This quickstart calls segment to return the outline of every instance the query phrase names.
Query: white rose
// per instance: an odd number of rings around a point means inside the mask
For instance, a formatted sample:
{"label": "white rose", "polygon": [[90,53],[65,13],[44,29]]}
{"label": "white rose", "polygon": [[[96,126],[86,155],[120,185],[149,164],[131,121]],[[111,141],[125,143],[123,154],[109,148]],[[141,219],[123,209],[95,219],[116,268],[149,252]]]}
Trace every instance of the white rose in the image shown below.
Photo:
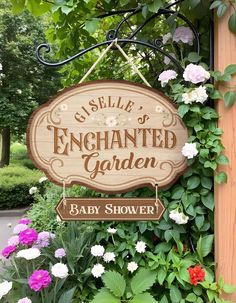
{"label": "white rose", "polygon": [[114,262],[115,260],[115,254],[112,252],[108,252],[104,254],[103,258],[106,263],[108,263],[112,261]]}
{"label": "white rose", "polygon": [[24,249],[19,251],[16,256],[18,258],[23,258],[27,260],[30,260],[35,259],[41,255],[41,253],[39,249],[37,248],[30,248],[28,249]]}
{"label": "white rose", "polygon": [[146,245],[145,242],[141,241],[138,241],[136,244],[135,248],[138,253],[144,253],[146,249]]}
{"label": "white rose", "polygon": [[96,245],[92,247],[91,250],[91,254],[96,257],[98,257],[103,256],[103,255],[105,251],[104,247],[100,245]]}
{"label": "white rose", "polygon": [[110,226],[107,230],[108,233],[115,234],[117,231],[118,230],[114,228],[110,228]]}
{"label": "white rose", "polygon": [[58,264],[53,265],[51,269],[51,271],[52,275],[58,278],[62,279],[67,277],[68,275],[68,269],[67,265],[60,263],[56,263]]}
{"label": "white rose", "polygon": [[129,262],[127,267],[128,271],[130,271],[132,274],[136,269],[137,271],[138,265],[136,262]]}
{"label": "white rose", "polygon": [[96,264],[96,266],[95,264],[91,271],[92,275],[97,278],[100,277],[101,277],[101,276],[105,271],[105,270],[104,266],[100,264]]}
{"label": "white rose", "polygon": [[178,211],[180,210],[176,209],[171,211],[170,212],[169,217],[174,221],[175,221],[176,224],[186,224],[188,221],[189,219],[190,218],[183,213]]}
{"label": "white rose", "polygon": [[8,293],[12,288],[12,282],[5,281],[1,283],[0,284],[0,299],[7,294],[8,294]]}
{"label": "white rose", "polygon": [[29,194],[31,195],[37,192],[37,187],[31,187],[29,190]]}
{"label": "white rose", "polygon": [[47,177],[43,176],[45,177],[41,177],[39,180],[39,183],[42,183],[46,181],[47,179]]}
{"label": "white rose", "polygon": [[188,158],[189,159],[191,159],[198,154],[198,151],[196,147],[196,143],[185,143],[184,147],[182,149],[182,155]]}

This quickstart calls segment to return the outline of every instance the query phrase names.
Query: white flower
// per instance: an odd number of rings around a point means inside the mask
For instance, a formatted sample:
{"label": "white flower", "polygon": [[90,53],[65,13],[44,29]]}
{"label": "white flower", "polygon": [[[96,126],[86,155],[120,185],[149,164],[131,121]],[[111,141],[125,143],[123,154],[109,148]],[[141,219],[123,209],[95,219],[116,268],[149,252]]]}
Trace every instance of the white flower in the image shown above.
{"label": "white flower", "polygon": [[[165,56],[164,59],[164,64],[168,65],[169,63],[170,65],[171,59],[169,57]],[[171,56],[175,59],[176,59],[176,57],[174,53],[170,53]]]}
{"label": "white flower", "polygon": [[96,245],[92,247],[91,248],[91,254],[96,257],[98,257],[103,256],[103,255],[105,251],[104,247],[100,245]]}
{"label": "white flower", "polygon": [[180,210],[176,209],[173,209],[175,210],[170,211],[169,217],[174,221],[175,221],[176,224],[186,224],[188,221],[189,219],[190,218],[183,213],[178,211]]}
{"label": "white flower", "polygon": [[14,234],[18,234],[23,231],[27,229],[29,227],[25,224],[19,223],[21,224],[18,224],[14,227],[13,232]]}
{"label": "white flower", "polygon": [[191,91],[187,93],[182,94],[182,99],[185,104],[192,104],[194,102],[204,103],[207,100],[208,96],[206,92],[206,87],[202,86],[198,86],[200,87],[194,89]]}
{"label": "white flower", "polygon": [[41,177],[39,180],[39,183],[42,183],[46,181],[47,179],[47,177],[43,176],[45,177]]}
{"label": "white flower", "polygon": [[193,44],[194,36],[192,30],[188,27],[181,26],[177,28],[176,29],[173,35],[173,41],[178,42],[182,42],[191,45]]}
{"label": "white flower", "polygon": [[29,190],[29,194],[31,195],[37,192],[37,187],[31,187]]}
{"label": "white flower", "polygon": [[0,62],[0,71],[2,71],[2,64]]}
{"label": "white flower", "polygon": [[193,64],[192,63],[188,65],[187,65],[184,71],[183,76],[183,77],[185,81],[189,81],[195,84],[206,81],[207,80],[210,78],[210,73],[203,68],[202,66]]}
{"label": "white flower", "polygon": [[117,120],[115,116],[108,116],[105,121],[105,124],[109,127],[113,127],[117,125]]}
{"label": "white flower", "polygon": [[164,46],[168,41],[168,40],[172,38],[172,34],[170,33],[165,34],[163,37],[163,41],[162,39]]}
{"label": "white flower", "polygon": [[115,254],[112,252],[106,252],[103,257],[104,261],[107,263],[112,262],[110,261],[115,261]]}
{"label": "white flower", "polygon": [[68,275],[68,269],[67,265],[66,265],[62,263],[58,263],[54,265],[53,265],[51,269],[52,275],[58,278],[62,279],[67,277]]}
{"label": "white flower", "polygon": [[171,80],[176,78],[177,77],[177,73],[173,70],[165,70],[167,71],[163,71],[159,76],[158,81],[159,81],[161,82],[161,86],[164,87],[165,87],[167,83]]}
{"label": "white flower", "polygon": [[11,246],[17,246],[19,243],[19,236],[16,235],[11,237],[8,239],[8,245]]}
{"label": "white flower", "polygon": [[2,297],[6,295],[11,290],[12,286],[12,282],[5,281],[1,283],[0,284],[0,299],[2,299]]}
{"label": "white flower", "polygon": [[92,275],[97,278],[100,277],[101,277],[101,276],[105,271],[105,270],[104,266],[100,264],[96,264],[96,266],[95,264],[91,271]]}
{"label": "white flower", "polygon": [[145,242],[141,241],[138,241],[136,244],[135,248],[138,253],[144,253],[146,248],[146,246]]}
{"label": "white flower", "polygon": [[17,89],[17,91],[15,91],[19,94],[22,94],[22,90],[21,89]]}
{"label": "white flower", "polygon": [[35,259],[41,255],[41,253],[39,249],[37,248],[30,248],[28,249],[24,249],[19,251],[16,256],[18,258],[23,258],[27,260],[30,260]]}
{"label": "white flower", "polygon": [[198,151],[196,147],[196,143],[185,143],[185,144],[182,149],[182,155],[188,158],[189,159],[191,159],[198,154]]}
{"label": "white flower", "polygon": [[130,271],[132,274],[136,269],[137,271],[138,265],[136,262],[129,262],[127,267],[128,271]]}
{"label": "white flower", "polygon": [[32,303],[32,301],[27,297],[20,299],[16,302],[19,303]]}
{"label": "white flower", "polygon": [[117,231],[117,229],[109,227],[107,230],[108,233],[115,234]]}

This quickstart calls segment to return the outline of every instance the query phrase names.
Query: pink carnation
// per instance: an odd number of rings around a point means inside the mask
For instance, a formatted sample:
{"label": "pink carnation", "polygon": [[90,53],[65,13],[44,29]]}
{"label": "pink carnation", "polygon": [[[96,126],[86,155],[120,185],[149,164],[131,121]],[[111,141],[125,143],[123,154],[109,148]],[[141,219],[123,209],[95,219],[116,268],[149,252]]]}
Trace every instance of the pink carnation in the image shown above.
{"label": "pink carnation", "polygon": [[37,270],[32,273],[32,274],[29,278],[28,283],[31,289],[37,292],[43,289],[43,288],[47,288],[50,284],[52,280],[50,275],[48,271],[44,270]]}
{"label": "pink carnation", "polygon": [[51,240],[55,238],[55,235],[52,233],[45,231],[38,233],[38,237],[36,243],[35,243],[38,248],[46,247],[50,245],[50,240]]}
{"label": "pink carnation", "polygon": [[31,245],[37,240],[38,236],[37,231],[33,229],[27,228],[27,229],[21,232],[20,232],[19,236],[19,240],[20,244],[27,245]]}
{"label": "pink carnation", "polygon": [[193,43],[194,36],[192,30],[188,27],[181,26],[177,28],[176,29],[173,35],[173,41],[178,42],[182,42],[187,44],[192,45]]}
{"label": "pink carnation", "polygon": [[8,245],[11,246],[17,246],[19,243],[19,236],[17,235],[10,237],[8,241]]}
{"label": "pink carnation", "polygon": [[27,225],[33,222],[29,219],[27,218],[23,218],[19,220],[19,224],[25,224]]}
{"label": "pink carnation", "polygon": [[5,258],[9,258],[9,257],[12,253],[16,251],[16,246],[8,246],[4,248],[1,253],[3,257],[4,256]]}
{"label": "pink carnation", "polygon": [[185,81],[189,81],[195,84],[202,82],[209,79],[210,77],[210,73],[203,68],[202,66],[193,64],[192,63],[188,65],[187,66],[183,74],[184,79]]}
{"label": "pink carnation", "polygon": [[168,70],[164,71],[160,74],[158,79],[161,83],[162,88],[163,87],[166,86],[167,83],[171,80],[176,78],[177,77],[177,73],[173,70]]}
{"label": "pink carnation", "polygon": [[55,255],[56,258],[60,258],[60,259],[66,256],[66,253],[64,249],[62,248],[60,248],[56,250],[54,255]]}
{"label": "pink carnation", "polygon": [[20,299],[16,302],[19,303],[32,303],[32,302],[29,298],[25,297],[25,298]]}
{"label": "pink carnation", "polygon": [[13,232],[14,234],[18,234],[23,231],[27,229],[29,227],[25,224],[19,223],[21,224],[18,224],[14,227]]}

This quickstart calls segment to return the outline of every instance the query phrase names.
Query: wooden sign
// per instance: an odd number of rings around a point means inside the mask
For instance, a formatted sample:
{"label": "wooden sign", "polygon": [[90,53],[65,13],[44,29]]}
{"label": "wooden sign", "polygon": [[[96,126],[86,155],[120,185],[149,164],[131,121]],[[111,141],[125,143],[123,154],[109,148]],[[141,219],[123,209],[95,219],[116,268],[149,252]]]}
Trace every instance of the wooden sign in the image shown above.
{"label": "wooden sign", "polygon": [[107,221],[105,220],[114,221],[138,221],[136,220],[150,221],[159,220],[162,216],[165,209],[161,201],[153,198],[130,198],[132,199],[124,198],[68,198],[64,199],[62,198],[58,204],[56,210],[59,216],[63,221],[84,220],[98,220]]}
{"label": "wooden sign", "polygon": [[33,113],[28,126],[27,141],[29,151],[31,158],[37,167],[43,170],[48,177],[55,183],[62,185],[64,179],[66,186],[78,183],[103,192],[114,193],[122,192],[142,186],[155,187],[156,183],[160,188],[170,185],[186,168],[186,158],[182,156],[181,151],[188,138],[187,130],[170,100],[158,91],[145,86],[125,81],[95,81],[72,87],[61,92],[51,101],[42,106]]}

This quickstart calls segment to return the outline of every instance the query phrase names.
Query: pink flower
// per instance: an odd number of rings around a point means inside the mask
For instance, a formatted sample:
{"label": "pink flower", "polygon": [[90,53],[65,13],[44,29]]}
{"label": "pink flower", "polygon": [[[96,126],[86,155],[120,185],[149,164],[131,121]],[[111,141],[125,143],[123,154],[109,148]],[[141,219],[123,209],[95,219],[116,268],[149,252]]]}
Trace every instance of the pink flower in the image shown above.
{"label": "pink flower", "polygon": [[189,81],[195,84],[202,82],[209,79],[210,77],[210,73],[203,68],[202,66],[193,64],[192,63],[188,65],[187,66],[183,74],[184,79],[185,81]]}
{"label": "pink flower", "polygon": [[171,80],[176,78],[177,77],[177,73],[173,70],[168,70],[164,71],[160,74],[158,79],[161,83],[161,86],[164,87],[165,87],[167,83]]}
{"label": "pink flower", "polygon": [[16,246],[8,246],[4,248],[1,253],[3,257],[4,256],[6,258],[8,258],[12,253],[16,251]]}
{"label": "pink flower", "polygon": [[33,222],[29,219],[27,218],[23,218],[19,220],[20,225],[21,224],[25,224],[27,225]]}
{"label": "pink flower", "polygon": [[56,250],[54,255],[55,255],[56,258],[60,258],[60,259],[66,256],[66,253],[64,249],[62,248],[60,248]]}
{"label": "pink flower", "polygon": [[48,271],[44,270],[37,270],[32,273],[32,274],[29,278],[28,283],[31,289],[37,292],[43,289],[43,288],[47,288],[50,284],[52,280],[50,275]]}
{"label": "pink flower", "polygon": [[20,299],[16,302],[19,303],[32,303],[32,301],[27,297]]}
{"label": "pink flower", "polygon": [[188,27],[181,26],[177,28],[176,29],[173,35],[173,41],[178,42],[182,42],[187,44],[192,45],[193,43],[194,36],[192,30]]}
{"label": "pink flower", "polygon": [[50,240],[55,238],[55,235],[52,233],[45,231],[38,233],[38,237],[36,243],[35,243],[38,248],[46,247],[50,245]]}
{"label": "pink flower", "polygon": [[15,234],[18,234],[22,231],[26,230],[28,227],[26,224],[19,224],[15,226],[13,230],[14,235]]}
{"label": "pink flower", "polygon": [[19,236],[19,240],[20,244],[27,245],[31,245],[37,240],[38,236],[37,231],[33,229],[27,228],[27,229],[21,232],[20,232]]}
{"label": "pink flower", "polygon": [[10,237],[8,241],[8,245],[11,246],[17,246],[19,243],[19,236],[17,235]]}

